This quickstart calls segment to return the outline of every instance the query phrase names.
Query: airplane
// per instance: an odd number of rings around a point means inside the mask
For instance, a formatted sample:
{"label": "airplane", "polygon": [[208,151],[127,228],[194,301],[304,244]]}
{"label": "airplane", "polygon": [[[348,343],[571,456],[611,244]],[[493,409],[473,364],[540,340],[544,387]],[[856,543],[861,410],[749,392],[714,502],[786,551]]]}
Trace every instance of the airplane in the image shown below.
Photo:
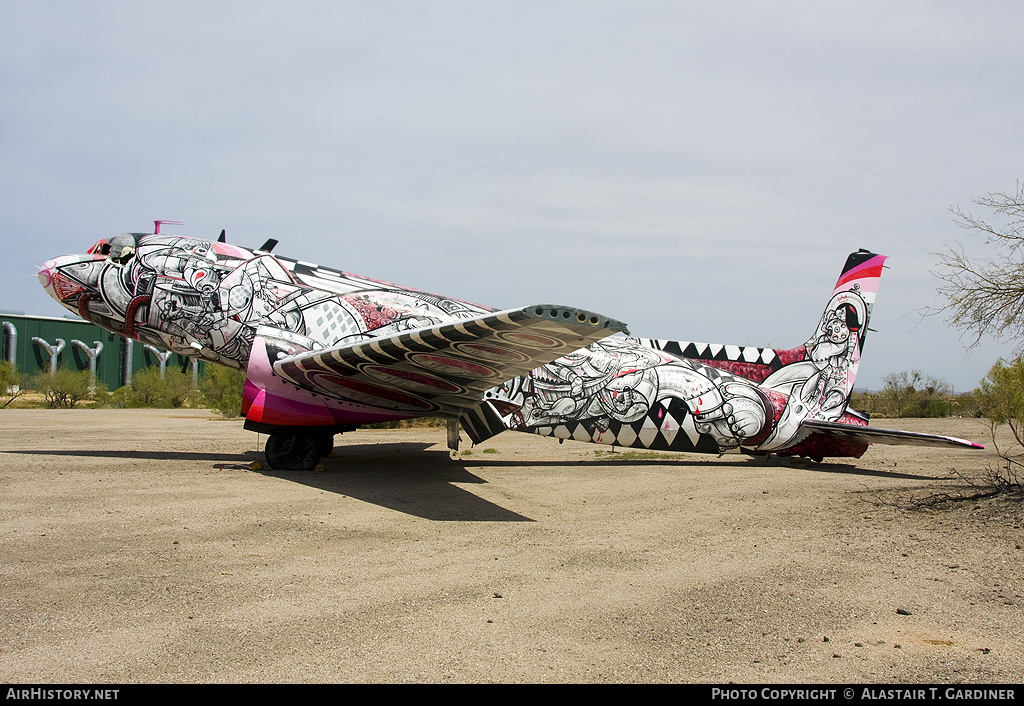
{"label": "airplane", "polygon": [[246,429],[268,435],[263,455],[274,470],[311,470],[333,450],[335,435],[371,423],[429,416],[445,419],[449,449],[458,450],[461,428],[476,445],[506,429],[622,447],[717,454],[734,451],[757,455],[859,458],[872,443],[983,447],[954,437],[868,427],[868,416],[848,407],[885,257],[862,249],[849,255],[815,330],[805,343],[789,350],[629,337],[625,323],[584,309],[548,304],[500,310],[272,254],[275,239],[253,250],[227,243],[224,230],[216,242],[159,232],[168,221],[155,221],[154,233],[126,233],[98,241],[84,253],[55,257],[39,268],[38,279],[47,292],[64,307],[108,331],[193,358],[246,370],[241,411]]}

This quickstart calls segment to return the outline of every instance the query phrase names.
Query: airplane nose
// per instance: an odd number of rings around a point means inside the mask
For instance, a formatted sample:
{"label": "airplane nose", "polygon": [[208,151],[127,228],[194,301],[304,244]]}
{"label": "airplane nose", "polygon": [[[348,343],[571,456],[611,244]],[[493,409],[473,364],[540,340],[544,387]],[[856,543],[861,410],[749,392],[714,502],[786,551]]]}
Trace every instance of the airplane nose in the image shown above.
{"label": "airplane nose", "polygon": [[60,279],[58,272],[59,268],[74,263],[90,261],[94,258],[90,255],[65,255],[48,260],[42,265],[38,269],[37,277],[41,286],[45,289],[50,296],[60,303],[62,298],[58,290]]}

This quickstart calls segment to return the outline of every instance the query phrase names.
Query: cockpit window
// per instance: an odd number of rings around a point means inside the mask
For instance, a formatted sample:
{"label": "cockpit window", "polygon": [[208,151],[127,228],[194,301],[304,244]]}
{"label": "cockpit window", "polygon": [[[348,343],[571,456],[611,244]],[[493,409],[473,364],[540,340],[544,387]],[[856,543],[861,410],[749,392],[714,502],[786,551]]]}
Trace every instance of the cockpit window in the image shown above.
{"label": "cockpit window", "polygon": [[134,237],[126,234],[122,234],[111,238],[109,242],[108,258],[112,261],[122,265],[127,263],[134,257],[136,244]]}
{"label": "cockpit window", "polygon": [[106,239],[102,239],[87,250],[87,254],[93,254],[108,255],[110,247],[109,243]]}

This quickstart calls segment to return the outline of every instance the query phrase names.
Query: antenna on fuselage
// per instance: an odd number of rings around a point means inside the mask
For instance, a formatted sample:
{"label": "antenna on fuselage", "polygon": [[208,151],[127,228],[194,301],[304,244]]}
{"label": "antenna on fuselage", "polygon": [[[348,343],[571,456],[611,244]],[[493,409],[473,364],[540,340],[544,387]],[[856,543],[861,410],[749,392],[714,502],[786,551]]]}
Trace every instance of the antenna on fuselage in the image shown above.
{"label": "antenna on fuselage", "polygon": [[222,229],[218,238],[218,242],[222,243],[226,243],[226,233],[225,229]]}
{"label": "antenna on fuselage", "polygon": [[169,220],[154,220],[155,227],[154,234],[160,234],[160,229],[162,224],[178,225],[182,225],[182,222]]}
{"label": "antenna on fuselage", "polygon": [[274,239],[269,239],[257,250],[268,253],[272,251],[274,247],[278,244],[278,241]]}

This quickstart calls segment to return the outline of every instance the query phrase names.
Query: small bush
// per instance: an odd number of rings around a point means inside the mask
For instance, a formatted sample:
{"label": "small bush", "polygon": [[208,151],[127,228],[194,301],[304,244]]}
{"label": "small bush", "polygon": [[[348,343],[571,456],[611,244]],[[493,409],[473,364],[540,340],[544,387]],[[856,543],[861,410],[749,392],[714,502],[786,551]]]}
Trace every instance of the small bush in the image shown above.
{"label": "small bush", "polygon": [[198,397],[197,391],[192,382],[191,375],[174,368],[167,369],[162,377],[158,366],[151,366],[134,374],[131,385],[119,388],[100,401],[106,406],[129,408],[180,408],[188,405],[190,400]]}
{"label": "small bush", "polygon": [[245,371],[218,365],[207,365],[200,385],[200,390],[207,405],[225,416],[231,417],[240,416],[242,403],[243,388],[246,377]]}
{"label": "small bush", "polygon": [[165,390],[165,385],[160,375],[159,368],[151,366],[132,375],[131,383],[126,392],[127,407],[159,407],[164,406],[163,401]]}
{"label": "small bush", "polygon": [[126,386],[115,389],[113,392],[106,392],[96,395],[96,400],[99,407],[123,408],[127,408],[131,406],[128,398],[131,391],[131,387]]}
{"label": "small bush", "polygon": [[33,377],[31,385],[34,389],[42,393],[49,408],[73,408],[78,402],[92,398],[90,373],[86,371],[75,371],[64,368],[58,368],[54,373],[40,372]]}
{"label": "small bush", "polygon": [[[1007,463],[1007,467],[1015,472],[1024,466],[1024,404],[1024,357],[1020,357],[1015,360],[1008,362],[1000,360],[991,368],[975,393],[984,416],[990,421],[993,444],[999,454]],[[996,429],[1006,425],[1014,438],[1013,449],[1000,449],[996,440]]]}

